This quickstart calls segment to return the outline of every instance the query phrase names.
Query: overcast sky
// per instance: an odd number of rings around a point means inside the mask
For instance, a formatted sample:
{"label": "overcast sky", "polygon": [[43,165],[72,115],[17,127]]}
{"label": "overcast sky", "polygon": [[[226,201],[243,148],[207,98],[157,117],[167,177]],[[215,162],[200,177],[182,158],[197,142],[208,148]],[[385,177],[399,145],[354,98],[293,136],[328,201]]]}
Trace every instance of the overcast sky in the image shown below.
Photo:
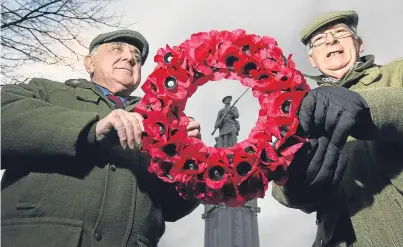
{"label": "overcast sky", "polygon": [[[156,65],[152,60],[157,50],[167,44],[178,45],[189,37],[192,33],[214,29],[223,30],[244,29],[249,33],[275,37],[287,56],[291,52],[298,68],[306,73],[318,73],[310,67],[306,55],[306,48],[299,42],[299,32],[312,18],[324,12],[336,10],[356,10],[360,17],[358,32],[363,37],[365,45],[365,54],[376,54],[376,63],[381,64],[403,56],[403,33],[400,28],[403,23],[403,0],[366,1],[362,0],[302,0],[283,0],[279,1],[265,0],[256,1],[224,0],[205,0],[201,1],[187,0],[149,0],[145,1],[117,0],[112,11],[124,11],[127,23],[137,22],[132,28],[143,33],[150,43],[150,53],[149,58],[143,68],[143,82]],[[258,217],[260,241],[260,246],[285,247],[311,246],[315,232],[315,215],[304,215],[301,211],[284,208],[269,195],[264,199],[260,199],[258,203],[262,210]],[[219,83],[212,82],[200,88],[187,104],[186,113],[193,116],[201,122],[204,142],[210,145],[214,145],[214,139],[211,135],[217,112],[222,106],[221,99],[228,94],[236,98],[243,92],[244,88],[240,83],[232,81],[223,81]],[[200,207],[190,215],[176,223],[168,224],[166,232],[160,243],[160,247],[204,247],[204,221],[200,218],[204,208]],[[32,74],[63,82],[72,78],[89,78],[82,65],[78,63],[76,72],[68,68],[48,67],[33,65],[20,69],[23,73]],[[251,93],[247,93],[238,103],[241,128],[239,141],[247,136],[257,117],[258,105]],[[86,30],[87,44],[99,33],[110,31],[110,28],[100,30]],[[141,88],[134,94],[142,95]]]}

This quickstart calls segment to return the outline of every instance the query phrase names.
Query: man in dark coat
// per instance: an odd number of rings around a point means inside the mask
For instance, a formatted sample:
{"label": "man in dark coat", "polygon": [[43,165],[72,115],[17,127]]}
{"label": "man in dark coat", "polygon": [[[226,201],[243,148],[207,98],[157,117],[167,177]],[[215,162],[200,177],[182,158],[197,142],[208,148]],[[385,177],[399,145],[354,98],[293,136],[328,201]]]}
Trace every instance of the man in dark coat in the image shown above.
{"label": "man in dark coat", "polygon": [[215,124],[215,128],[219,128],[219,136],[216,140],[216,146],[225,148],[234,146],[237,142],[237,138],[240,128],[239,123],[237,120],[239,117],[238,109],[235,106],[231,107],[232,96],[225,96],[222,101],[225,104],[224,108],[219,111]]}
{"label": "man in dark coat", "polygon": [[[6,85],[1,89],[2,117],[1,150],[2,168],[6,169],[2,180],[1,197],[1,246],[59,247],[64,246],[156,246],[165,230],[165,221],[174,222],[192,212],[200,203],[196,200],[185,200],[180,197],[172,184],[165,183],[147,171],[147,157],[139,152],[143,127],[141,115],[132,112],[140,99],[129,95],[138,87],[141,77],[141,67],[146,60],[149,48],[146,40],[140,33],[130,30],[120,30],[98,35],[91,43],[89,55],[85,57],[84,64],[92,80],[71,80],[61,83],[40,78],[31,80],[28,84]],[[188,126],[188,136],[199,137],[199,122],[192,121]]]}

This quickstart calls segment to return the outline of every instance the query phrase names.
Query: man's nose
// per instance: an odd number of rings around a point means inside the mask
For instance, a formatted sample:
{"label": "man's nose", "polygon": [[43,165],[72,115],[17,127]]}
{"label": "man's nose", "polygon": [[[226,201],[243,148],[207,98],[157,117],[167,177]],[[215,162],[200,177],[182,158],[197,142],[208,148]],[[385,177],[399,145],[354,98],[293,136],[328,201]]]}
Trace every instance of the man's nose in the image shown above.
{"label": "man's nose", "polygon": [[332,33],[327,33],[326,36],[326,45],[332,45],[338,43],[338,39],[336,39]]}
{"label": "man's nose", "polygon": [[124,52],[123,50],[122,56],[123,60],[128,61],[131,65],[132,66],[136,65],[135,64],[135,62],[133,54],[131,50],[129,49],[124,49]]}

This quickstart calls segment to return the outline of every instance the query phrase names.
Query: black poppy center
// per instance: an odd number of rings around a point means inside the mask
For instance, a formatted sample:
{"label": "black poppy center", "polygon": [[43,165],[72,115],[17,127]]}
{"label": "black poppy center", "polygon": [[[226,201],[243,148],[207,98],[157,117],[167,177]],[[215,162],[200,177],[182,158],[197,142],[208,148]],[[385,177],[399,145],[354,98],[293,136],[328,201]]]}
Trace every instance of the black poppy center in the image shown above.
{"label": "black poppy center", "polygon": [[194,69],[193,68],[194,76],[193,74],[194,79],[198,79],[204,76],[203,74],[199,72]]}
{"label": "black poppy center", "polygon": [[244,162],[239,163],[236,168],[237,173],[241,176],[245,176],[252,170],[252,166],[247,162],[243,161]]}
{"label": "black poppy center", "polygon": [[198,167],[197,166],[194,160],[187,160],[184,164],[184,168],[182,169],[187,170],[197,170]]}
{"label": "black poppy center", "polygon": [[210,179],[215,180],[213,181],[218,181],[222,179],[223,179],[224,175],[224,168],[223,168],[220,166],[215,166],[211,168],[210,167],[208,174]]}
{"label": "black poppy center", "polygon": [[234,56],[229,56],[226,60],[226,65],[228,69],[232,70],[234,69],[233,66],[234,63],[240,59]]}
{"label": "black poppy center", "polygon": [[248,45],[246,45],[242,47],[242,52],[243,50],[246,54],[250,55],[250,46]]}
{"label": "black poppy center", "polygon": [[157,122],[156,125],[158,125],[160,129],[160,136],[164,135],[164,134],[166,130],[166,128],[164,124],[160,122]]}
{"label": "black poppy center", "polygon": [[270,75],[265,74],[261,74],[263,75],[260,75],[259,80],[265,79],[270,77],[268,76]]}
{"label": "black poppy center", "polygon": [[287,81],[288,79],[288,77],[284,76],[281,78],[281,81]]}
{"label": "black poppy center", "polygon": [[165,146],[164,145],[163,152],[166,154],[171,157],[175,156],[176,154],[176,145],[174,144],[169,144]]}
{"label": "black poppy center", "polygon": [[229,164],[232,164],[233,162],[234,155],[232,154],[227,154]]}
{"label": "black poppy center", "polygon": [[171,52],[169,52],[165,54],[163,59],[166,64],[170,64],[172,60],[173,56]]}
{"label": "black poppy center", "polygon": [[279,128],[280,130],[281,135],[283,136],[287,135],[286,134],[289,130],[288,126],[284,126],[286,125],[282,126]]}
{"label": "black poppy center", "polygon": [[245,74],[249,75],[249,72],[252,70],[256,70],[257,68],[256,64],[251,62],[250,62],[246,64],[245,63],[244,70]]}
{"label": "black poppy center", "polygon": [[249,154],[253,154],[255,152],[253,148],[250,146],[249,146],[245,148],[244,151]]}
{"label": "black poppy center", "polygon": [[271,162],[274,161],[270,159],[267,155],[266,150],[262,150],[260,157],[260,159],[264,162]]}
{"label": "black poppy center", "polygon": [[164,86],[168,89],[172,89],[176,88],[177,84],[177,82],[176,78],[172,76],[168,76],[165,80],[164,82]]}
{"label": "black poppy center", "polygon": [[281,110],[286,114],[288,114],[290,110],[291,102],[290,100],[286,100],[286,102],[285,100],[281,107]]}

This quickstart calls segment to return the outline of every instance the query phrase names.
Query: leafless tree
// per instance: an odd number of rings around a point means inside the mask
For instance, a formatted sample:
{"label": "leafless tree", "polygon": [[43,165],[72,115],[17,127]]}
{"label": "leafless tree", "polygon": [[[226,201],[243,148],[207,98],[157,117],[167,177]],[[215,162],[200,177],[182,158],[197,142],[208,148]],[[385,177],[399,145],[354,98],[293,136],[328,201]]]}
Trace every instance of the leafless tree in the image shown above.
{"label": "leafless tree", "polygon": [[20,66],[30,63],[37,62],[49,65],[62,65],[71,66],[80,59],[82,55],[79,51],[81,47],[85,47],[82,37],[86,34],[82,32],[95,27],[99,28],[103,26],[114,27],[120,27],[122,15],[117,15],[109,11],[112,0],[2,0],[1,7],[1,66],[2,84],[24,81],[24,77],[18,71]]}

